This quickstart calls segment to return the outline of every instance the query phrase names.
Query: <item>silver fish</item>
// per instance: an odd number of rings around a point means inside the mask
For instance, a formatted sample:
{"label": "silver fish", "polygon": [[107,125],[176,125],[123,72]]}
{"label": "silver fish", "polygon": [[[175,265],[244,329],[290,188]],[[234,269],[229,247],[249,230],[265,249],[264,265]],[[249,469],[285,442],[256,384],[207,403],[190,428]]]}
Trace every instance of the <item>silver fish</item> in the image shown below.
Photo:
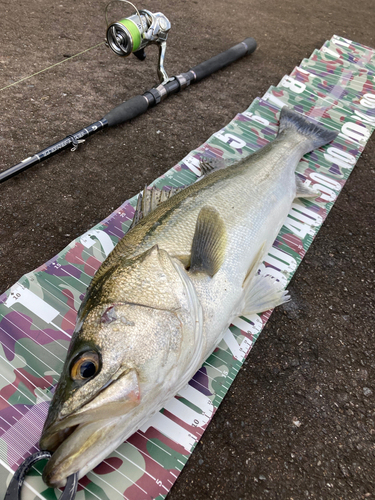
{"label": "silver fish", "polygon": [[177,193],[167,194],[153,189],[140,196],[133,226],[97,271],[79,311],[75,330],[59,382],[51,404],[40,442],[41,448],[55,452],[43,472],[44,481],[51,486],[63,486],[68,476],[76,472],[82,477],[139,428],[186,384],[217,345],[235,316],[266,311],[284,302],[290,298],[275,280],[257,274],[258,267],[274,242],[296,197],[316,197],[320,194],[303,185],[295,175],[296,166],[304,154],[333,140],[336,134],[310,122],[287,108],[282,108],[279,133],[274,141],[243,160],[225,168],[213,168],[209,163],[202,166],[205,174],[200,181]]}

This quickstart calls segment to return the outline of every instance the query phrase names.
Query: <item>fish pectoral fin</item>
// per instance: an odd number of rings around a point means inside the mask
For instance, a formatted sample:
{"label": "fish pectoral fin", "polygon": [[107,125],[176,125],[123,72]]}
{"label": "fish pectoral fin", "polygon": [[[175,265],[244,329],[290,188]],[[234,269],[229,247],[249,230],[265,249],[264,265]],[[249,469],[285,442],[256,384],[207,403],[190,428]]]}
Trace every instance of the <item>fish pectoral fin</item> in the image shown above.
{"label": "fish pectoral fin", "polygon": [[244,309],[240,315],[248,315],[263,312],[289,301],[290,297],[288,293],[276,279],[270,276],[259,275],[257,274],[249,281],[245,290],[244,291]]}
{"label": "fish pectoral fin", "polygon": [[310,187],[306,184],[296,175],[295,177],[296,181],[296,198],[318,198],[321,194],[321,192]]}
{"label": "fish pectoral fin", "polygon": [[227,235],[224,223],[217,210],[214,207],[204,206],[199,213],[196,225],[195,232],[192,244],[192,248],[190,264],[190,271],[193,273],[202,272],[212,277],[218,272],[224,260],[227,243]]}
{"label": "fish pectoral fin", "polygon": [[171,254],[171,258],[172,257],[178,260],[182,263],[185,268],[189,268],[190,267],[191,255],[189,254]]}
{"label": "fish pectoral fin", "polygon": [[176,194],[186,188],[185,187],[177,188],[172,188],[168,191],[154,187],[148,189],[146,184],[143,192],[139,193],[136,209],[134,214],[132,223],[129,230],[139,223],[139,221],[155,210],[160,204],[169,199]]}

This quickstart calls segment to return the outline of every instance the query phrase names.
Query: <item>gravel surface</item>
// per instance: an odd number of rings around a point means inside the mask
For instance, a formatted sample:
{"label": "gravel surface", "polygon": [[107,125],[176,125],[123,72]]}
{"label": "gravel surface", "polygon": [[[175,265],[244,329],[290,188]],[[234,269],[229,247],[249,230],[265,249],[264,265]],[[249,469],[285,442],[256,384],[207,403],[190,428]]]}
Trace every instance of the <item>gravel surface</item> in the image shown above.
{"label": "gravel surface", "polygon": [[[375,138],[373,136],[289,287],[293,300],[274,313],[202,439],[169,495],[169,499],[366,499],[375,497],[375,454],[374,247],[374,219]],[[19,278],[52,257],[73,239],[107,216],[110,212],[180,160],[260,96],[334,33],[375,48],[374,0],[304,2],[293,0],[256,2],[252,0],[161,1],[147,1],[137,6],[165,13],[172,23],[165,66],[169,74],[177,74],[253,35],[259,46],[256,53],[177,95],[131,123],[99,133],[73,154],[69,150],[0,185],[0,293]],[[113,107],[133,95],[140,94],[156,83],[157,48],[148,48],[145,62],[117,57],[103,45],[10,88],[0,91],[2,110],[0,130],[1,168],[6,168],[105,115]],[[0,88],[103,41],[105,32],[103,0],[66,0],[62,3],[45,0],[2,2],[0,41]]]}

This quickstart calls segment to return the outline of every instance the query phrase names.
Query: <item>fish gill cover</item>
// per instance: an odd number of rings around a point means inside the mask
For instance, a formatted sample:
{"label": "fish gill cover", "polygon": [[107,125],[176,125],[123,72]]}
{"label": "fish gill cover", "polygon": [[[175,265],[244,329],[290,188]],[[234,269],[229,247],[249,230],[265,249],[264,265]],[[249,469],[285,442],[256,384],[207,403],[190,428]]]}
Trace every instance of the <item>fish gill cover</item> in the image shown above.
{"label": "fish gill cover", "polygon": [[[303,156],[296,171],[300,179],[321,192],[321,197],[312,201],[302,199],[296,200],[270,252],[260,267],[260,272],[273,276],[286,286],[309,247],[356,163],[375,126],[375,50],[334,35],[320,50],[316,50],[275,87],[271,87],[262,98],[255,99],[250,107],[153,183],[158,188],[188,186],[200,176],[199,161],[203,157],[237,160],[246,156],[273,140],[277,134],[280,109],[285,105],[337,132],[338,136],[332,143]],[[59,376],[75,324],[76,315],[87,288],[98,267],[130,227],[137,200],[136,196],[123,204],[107,218],[70,244],[55,257],[21,279],[0,297],[0,493],[4,493],[14,471],[28,455],[38,450],[38,442],[51,398]],[[165,497],[182,469],[222,400],[272,312],[237,318],[229,328],[223,340],[184,389],[104,461],[79,482],[77,500],[160,499]],[[37,464],[29,475],[23,499],[56,499],[60,492],[46,487],[41,478],[42,465]]]}

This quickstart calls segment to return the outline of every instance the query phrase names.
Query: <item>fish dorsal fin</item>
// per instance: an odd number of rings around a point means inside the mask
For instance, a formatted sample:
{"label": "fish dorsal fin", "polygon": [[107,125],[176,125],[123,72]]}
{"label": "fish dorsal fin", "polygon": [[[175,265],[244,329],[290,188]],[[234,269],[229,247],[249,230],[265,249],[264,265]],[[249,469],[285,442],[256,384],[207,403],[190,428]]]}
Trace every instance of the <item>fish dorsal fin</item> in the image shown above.
{"label": "fish dorsal fin", "polygon": [[227,235],[224,223],[217,210],[213,207],[205,206],[200,210],[197,221],[192,246],[190,269],[191,273],[196,273],[201,272],[213,277],[220,268],[224,260],[227,243]]}
{"label": "fish dorsal fin", "polygon": [[320,196],[321,192],[310,187],[306,184],[296,175],[296,198],[316,198]]}
{"label": "fish dorsal fin", "polygon": [[207,175],[212,172],[226,168],[230,166],[236,162],[232,160],[226,160],[222,158],[217,157],[217,158],[204,157],[200,160],[199,165],[201,170],[202,176]]}
{"label": "fish dorsal fin", "polygon": [[139,193],[136,209],[134,214],[132,223],[129,229],[131,229],[136,225],[145,217],[150,213],[154,211],[161,203],[169,199],[176,194],[184,189],[184,187],[178,188],[172,188],[169,190],[161,190],[153,186],[152,189],[148,189],[146,185],[143,192]]}

